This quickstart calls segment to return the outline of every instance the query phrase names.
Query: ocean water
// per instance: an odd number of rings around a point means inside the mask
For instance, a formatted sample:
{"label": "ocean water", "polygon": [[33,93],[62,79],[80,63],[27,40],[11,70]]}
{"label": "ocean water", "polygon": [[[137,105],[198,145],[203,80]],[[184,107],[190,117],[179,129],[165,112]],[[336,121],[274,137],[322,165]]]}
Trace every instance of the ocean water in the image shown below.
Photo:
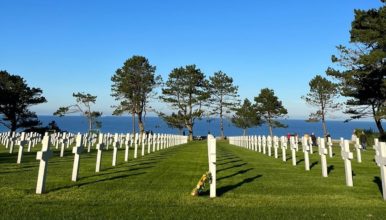
{"label": "ocean water", "polygon": [[[341,137],[348,139],[351,138],[352,133],[355,128],[370,129],[377,131],[375,123],[370,121],[352,121],[345,123],[342,121],[327,121],[327,126],[332,138],[337,139]],[[43,126],[47,126],[49,122],[55,120],[60,129],[72,132],[87,132],[88,127],[86,119],[80,116],[67,116],[63,117],[51,116],[39,116],[39,118],[42,122]],[[296,133],[300,135],[313,132],[318,136],[323,136],[322,123],[309,123],[302,120],[289,120],[281,120],[281,122],[288,125],[288,128],[282,128],[274,129],[274,135],[286,135],[289,133]],[[102,126],[100,130],[105,133],[109,132],[112,133],[126,133],[132,131],[132,124],[131,117],[121,116],[106,116],[102,118]],[[211,120],[204,119],[195,121],[194,130],[194,136],[200,136],[207,135],[209,132],[215,136],[219,136],[220,134],[218,117]],[[179,130],[168,127],[166,123],[161,119],[157,117],[147,117],[145,120],[145,130],[152,131],[156,133],[167,133],[178,134]],[[226,136],[243,135],[243,130],[236,127],[228,121],[224,119],[224,131]],[[264,125],[256,128],[251,128],[247,130],[248,135],[253,135],[257,134],[264,135],[270,134],[267,126]],[[0,126],[0,132],[9,131],[4,127]],[[185,133],[188,134],[188,132],[185,128]],[[383,123],[384,128],[386,123]]]}

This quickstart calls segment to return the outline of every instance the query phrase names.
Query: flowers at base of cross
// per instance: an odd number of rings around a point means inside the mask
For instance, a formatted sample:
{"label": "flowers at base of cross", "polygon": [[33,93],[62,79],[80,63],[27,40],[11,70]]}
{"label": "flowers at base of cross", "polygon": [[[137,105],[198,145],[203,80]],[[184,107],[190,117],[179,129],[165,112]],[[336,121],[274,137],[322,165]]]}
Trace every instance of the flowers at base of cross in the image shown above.
{"label": "flowers at base of cross", "polygon": [[201,178],[198,182],[196,187],[192,190],[191,195],[193,196],[197,196],[201,193],[202,193],[205,188],[205,185],[208,181],[209,185],[212,181],[212,176],[210,172],[209,171],[204,174],[203,174]]}

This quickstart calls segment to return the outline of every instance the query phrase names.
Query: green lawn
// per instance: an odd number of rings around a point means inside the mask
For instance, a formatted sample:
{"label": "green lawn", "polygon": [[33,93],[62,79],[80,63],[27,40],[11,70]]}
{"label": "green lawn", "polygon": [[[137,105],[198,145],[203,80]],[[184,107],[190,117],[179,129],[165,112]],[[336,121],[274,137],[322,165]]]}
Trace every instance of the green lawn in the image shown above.
{"label": "green lawn", "polygon": [[345,187],[344,164],[340,156],[340,147],[333,148],[337,154],[333,159],[327,158],[330,171],[328,179],[322,177],[318,153],[310,156],[312,167],[310,171],[304,171],[303,153],[298,152],[298,166],[293,167],[290,159],[290,151],[287,150],[289,160],[285,163],[278,159],[221,142],[217,142],[217,198],[211,199],[207,195],[192,197],[190,193],[203,173],[208,170],[206,142],[193,142],[161,151],[133,160],[130,150],[130,162],[124,163],[124,148],[118,151],[118,164],[115,168],[111,166],[112,149],[103,153],[102,172],[95,174],[95,166],[96,151],[81,155],[79,182],[71,182],[73,155],[68,148],[64,158],[59,158],[59,151],[55,151],[54,156],[48,163],[47,194],[35,195],[36,180],[39,162],[35,160],[36,152],[25,154],[22,165],[16,165],[17,151],[10,156],[4,147],[0,145],[0,219],[52,219],[64,218],[79,219],[240,219],[386,219],[386,204],[383,200],[379,186],[379,169],[373,161],[375,151],[369,150],[362,155],[362,165],[352,160],[354,176],[354,188]]}

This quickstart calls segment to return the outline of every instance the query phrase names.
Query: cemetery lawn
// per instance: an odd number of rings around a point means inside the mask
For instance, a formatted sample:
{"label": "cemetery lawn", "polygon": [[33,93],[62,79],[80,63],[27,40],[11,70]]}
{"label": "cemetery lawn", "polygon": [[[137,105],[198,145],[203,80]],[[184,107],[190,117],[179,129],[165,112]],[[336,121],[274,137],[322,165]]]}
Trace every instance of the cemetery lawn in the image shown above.
{"label": "cemetery lawn", "polygon": [[197,197],[189,195],[201,176],[208,170],[206,141],[198,141],[153,153],[137,159],[132,158],[133,149],[130,149],[130,161],[125,163],[123,157],[124,148],[118,150],[118,166],[111,167],[112,150],[104,151],[103,155],[101,173],[95,173],[96,150],[89,153],[84,152],[81,156],[79,178],[78,182],[71,182],[73,155],[68,148],[63,158],[58,157],[59,151],[54,151],[54,157],[49,160],[46,187],[47,194],[36,196],[35,191],[39,162],[35,160],[37,148],[31,153],[25,153],[21,165],[16,164],[18,147],[13,155],[9,155],[4,146],[0,146],[0,219],[7,219],[179,219],[386,219],[386,202],[382,200],[381,190],[379,188],[379,169],[373,161],[374,153],[372,149],[363,153],[361,164],[356,163],[356,152],[352,161],[354,176],[354,187],[345,187],[344,164],[340,156],[340,147],[334,147],[335,156],[331,159],[327,155],[327,161],[329,168],[329,178],[322,178],[319,157],[317,153],[310,155],[311,171],[304,171],[303,152],[297,152],[298,166],[292,166],[289,149],[287,152],[287,162],[255,152],[228,144],[224,141],[217,141],[217,198],[211,200],[207,194]]}

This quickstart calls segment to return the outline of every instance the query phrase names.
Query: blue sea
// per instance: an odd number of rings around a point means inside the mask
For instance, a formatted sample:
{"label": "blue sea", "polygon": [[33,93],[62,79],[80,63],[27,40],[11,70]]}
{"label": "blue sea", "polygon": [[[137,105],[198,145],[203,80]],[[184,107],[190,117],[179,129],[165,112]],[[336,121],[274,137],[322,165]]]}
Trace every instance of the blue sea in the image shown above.
{"label": "blue sea", "polygon": [[[370,129],[377,131],[375,123],[370,121],[351,121],[346,123],[342,121],[327,121],[327,127],[333,139],[337,139],[341,137],[348,139],[351,138],[352,133],[355,128]],[[39,120],[43,123],[43,126],[47,126],[49,122],[56,121],[56,122],[60,129],[71,132],[87,132],[88,127],[86,119],[80,116],[67,116],[63,117],[51,116],[39,116]],[[300,135],[313,132],[318,136],[323,136],[322,123],[310,123],[300,120],[287,119],[280,121],[288,126],[288,128],[282,128],[274,129],[274,135],[285,135],[289,133],[296,133]],[[132,124],[131,117],[121,116],[105,116],[101,118],[102,126],[100,130],[105,133],[126,133],[132,131]],[[194,136],[200,136],[207,135],[209,132],[215,136],[220,136],[219,125],[219,118],[214,118],[210,120],[204,119],[195,121],[194,130]],[[157,117],[146,117],[145,122],[145,130],[152,131],[158,133],[169,133],[178,134],[179,130],[168,127],[166,123],[161,119]],[[243,135],[243,130],[234,126],[228,121],[224,119],[224,131],[226,136]],[[251,128],[247,130],[248,135],[253,135],[257,134],[264,135],[270,134],[267,126],[264,125],[256,128]],[[9,131],[4,127],[0,126],[0,132]],[[188,134],[188,132],[185,128],[185,133]],[[386,123],[383,123],[384,128]]]}

